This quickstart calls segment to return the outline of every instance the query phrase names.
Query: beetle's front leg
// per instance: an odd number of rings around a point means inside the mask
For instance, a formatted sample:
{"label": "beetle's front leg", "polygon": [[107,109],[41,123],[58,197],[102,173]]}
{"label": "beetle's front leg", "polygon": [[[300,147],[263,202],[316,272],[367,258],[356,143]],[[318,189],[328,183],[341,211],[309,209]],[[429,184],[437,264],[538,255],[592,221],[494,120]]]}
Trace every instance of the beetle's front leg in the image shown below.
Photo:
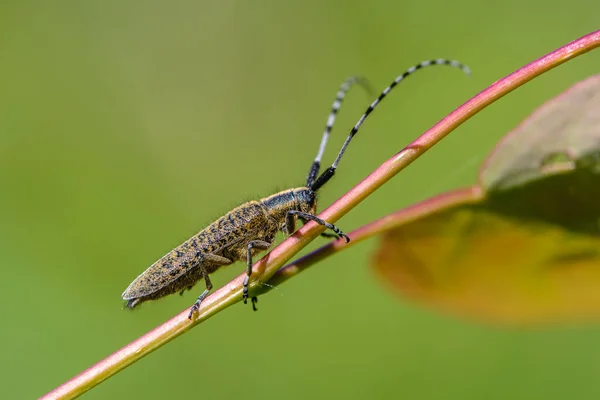
{"label": "beetle's front leg", "polygon": [[334,225],[323,220],[314,215],[295,210],[290,210],[286,216],[286,227],[287,227],[289,217],[293,218],[294,215],[307,220],[311,220],[316,222],[321,225],[325,226],[325,227],[334,231],[338,238],[342,238],[349,242],[350,238],[338,228]]}
{"label": "beetle's front leg", "polygon": [[285,234],[290,235],[294,233],[295,229],[295,215],[289,212],[286,215],[285,221],[284,232]]}
{"label": "beetle's front leg", "polygon": [[[321,237],[330,238],[337,238],[340,237],[336,234],[331,233],[327,232],[324,232],[320,234]],[[307,219],[301,216],[299,216],[298,219],[301,220],[303,224],[305,224],[309,221]],[[292,217],[294,216],[290,215],[291,218],[294,218]]]}

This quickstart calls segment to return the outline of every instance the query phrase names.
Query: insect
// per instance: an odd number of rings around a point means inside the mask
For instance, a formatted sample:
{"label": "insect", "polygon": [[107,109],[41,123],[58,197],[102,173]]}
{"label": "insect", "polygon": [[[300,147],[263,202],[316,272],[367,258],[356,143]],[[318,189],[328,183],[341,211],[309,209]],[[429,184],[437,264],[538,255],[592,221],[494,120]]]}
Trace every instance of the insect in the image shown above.
{"label": "insect", "polygon": [[[252,272],[253,258],[258,252],[266,250],[272,245],[276,234],[280,231],[289,236],[295,231],[296,220],[300,219],[303,223],[312,220],[334,232],[334,234],[323,233],[324,236],[342,238],[347,242],[351,239],[334,225],[315,216],[318,190],[331,180],[335,173],[338,165],[350,142],[368,116],[391,90],[400,82],[413,73],[425,67],[436,65],[446,65],[461,69],[465,74],[470,74],[469,68],[460,62],[446,59],[435,59],[422,62],[408,69],[394,80],[371,104],[352,129],[332,165],[319,175],[322,157],[339,108],[351,86],[356,83],[367,87],[366,81],[356,77],[349,78],[340,87],[328,118],[316,158],[311,165],[305,186],[286,190],[257,201],[251,201],[241,205],[223,216],[155,262],[132,282],[122,295],[128,308],[133,308],[145,301],[157,299],[167,295],[191,289],[199,280],[204,279],[206,287],[191,308],[188,317],[191,319],[213,287],[209,275],[223,266],[231,264],[236,261],[246,261],[247,273],[243,287],[243,301],[247,303],[249,278]],[[252,307],[256,310],[257,297],[251,297]]]}

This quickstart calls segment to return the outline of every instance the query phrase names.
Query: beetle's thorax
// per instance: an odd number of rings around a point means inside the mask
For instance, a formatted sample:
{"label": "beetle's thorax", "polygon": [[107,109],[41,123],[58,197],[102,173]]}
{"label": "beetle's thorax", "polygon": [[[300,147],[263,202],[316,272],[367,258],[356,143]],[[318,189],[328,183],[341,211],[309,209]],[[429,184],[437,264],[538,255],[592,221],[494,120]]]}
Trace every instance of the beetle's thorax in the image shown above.
{"label": "beetle's thorax", "polygon": [[285,221],[286,216],[289,211],[294,210],[313,214],[316,210],[316,195],[312,190],[306,187],[301,187],[287,190],[277,193],[261,200],[261,204],[266,208],[270,217],[281,222]]}
{"label": "beetle's thorax", "polygon": [[316,193],[312,189],[305,187],[300,188],[292,189],[297,201],[297,206],[296,210],[307,213],[312,214],[316,214]]}

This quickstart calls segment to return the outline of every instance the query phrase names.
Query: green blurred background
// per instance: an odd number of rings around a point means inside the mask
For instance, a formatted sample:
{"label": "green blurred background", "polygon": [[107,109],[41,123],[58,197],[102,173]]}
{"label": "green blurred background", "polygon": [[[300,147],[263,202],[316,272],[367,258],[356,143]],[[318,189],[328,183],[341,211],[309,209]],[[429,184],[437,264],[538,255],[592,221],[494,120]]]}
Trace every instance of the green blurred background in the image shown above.
{"label": "green blurred background", "polygon": [[[135,277],[160,256],[239,203],[303,183],[338,86],[350,74],[366,75],[379,91],[408,66],[427,58],[450,57],[468,63],[475,72],[471,80],[451,68],[431,68],[403,83],[365,125],[341,163],[338,175],[321,193],[320,210],[344,193],[382,162],[468,98],[516,68],[597,28],[600,3],[591,0],[482,2],[470,0],[444,1],[299,2],[263,1],[30,2],[5,0],[0,7],[0,265],[2,269],[1,388],[3,399],[38,397],[192,304],[200,289],[145,305],[135,312],[123,312],[120,294]],[[500,329],[455,319],[400,300],[371,273],[368,265],[377,240],[368,241],[322,263],[261,298],[259,313],[239,304],[169,344],[87,393],[85,398],[197,398],[250,399],[326,397],[440,399],[591,399],[600,397],[600,326],[562,327],[540,330]],[[506,97],[467,123],[338,223],[346,231],[434,194],[474,182],[478,166],[495,142],[543,101],[600,69],[600,51],[564,65]],[[330,163],[348,131],[372,99],[355,89],[342,109],[326,160]],[[240,263],[212,276],[217,288],[244,270]]]}

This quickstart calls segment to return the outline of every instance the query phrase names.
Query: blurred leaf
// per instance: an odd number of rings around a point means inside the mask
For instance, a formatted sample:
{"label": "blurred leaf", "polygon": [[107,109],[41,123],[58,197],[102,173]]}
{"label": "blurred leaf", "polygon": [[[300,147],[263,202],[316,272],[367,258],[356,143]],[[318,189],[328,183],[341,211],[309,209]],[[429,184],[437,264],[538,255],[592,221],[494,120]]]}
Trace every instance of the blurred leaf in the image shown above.
{"label": "blurred leaf", "polygon": [[405,296],[451,313],[491,322],[530,324],[544,322],[580,322],[600,319],[600,236],[599,232],[600,202],[600,74],[579,83],[541,107],[500,142],[483,167],[479,184],[471,188],[448,193],[394,214],[394,223],[384,235],[374,263],[377,272]]}

